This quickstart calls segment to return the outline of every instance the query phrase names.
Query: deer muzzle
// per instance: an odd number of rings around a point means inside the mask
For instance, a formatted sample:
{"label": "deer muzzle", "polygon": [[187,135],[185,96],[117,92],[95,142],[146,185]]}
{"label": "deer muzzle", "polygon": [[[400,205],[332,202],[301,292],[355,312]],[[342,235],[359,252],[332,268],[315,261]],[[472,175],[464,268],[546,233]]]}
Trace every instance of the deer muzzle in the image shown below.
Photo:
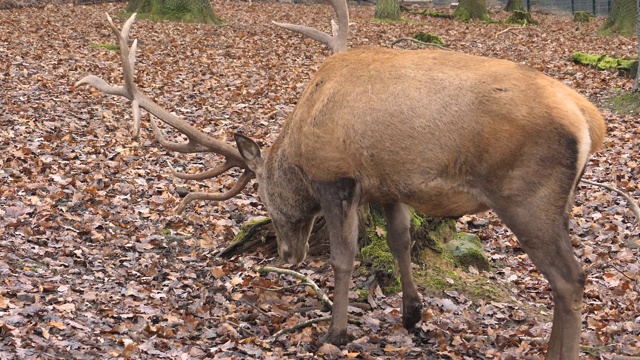
{"label": "deer muzzle", "polygon": [[278,253],[281,258],[286,262],[291,264],[296,265],[302,262],[306,257],[308,249],[308,244],[300,248],[291,248],[288,244],[284,243],[280,243],[278,246]]}

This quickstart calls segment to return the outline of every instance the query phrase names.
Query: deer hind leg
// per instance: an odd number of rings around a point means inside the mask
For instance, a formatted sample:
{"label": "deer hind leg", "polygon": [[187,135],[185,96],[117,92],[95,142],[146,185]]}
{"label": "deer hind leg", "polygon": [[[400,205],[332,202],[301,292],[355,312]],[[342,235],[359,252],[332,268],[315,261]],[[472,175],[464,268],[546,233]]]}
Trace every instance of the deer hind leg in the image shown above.
{"label": "deer hind leg", "polygon": [[412,276],[411,260],[410,247],[411,249],[410,228],[410,211],[409,207],[401,203],[383,205],[385,217],[387,224],[387,242],[392,253],[398,262],[402,287],[403,312],[402,314],[403,324],[405,328],[410,329],[421,320],[422,310],[422,304]]}
{"label": "deer hind leg", "polygon": [[327,334],[319,341],[322,343],[327,342],[337,345],[345,345],[348,341],[347,332],[348,298],[349,287],[352,274],[357,246],[358,222],[358,216],[357,211],[360,198],[357,184],[352,179],[343,179],[338,181],[315,184],[314,187],[319,200],[329,233],[331,254],[330,261],[334,274],[334,298],[330,325]]}
{"label": "deer hind leg", "polygon": [[494,209],[504,222],[514,233],[531,260],[551,284],[554,301],[553,325],[546,359],[578,359],[581,327],[581,313],[583,292],[585,283],[585,273],[573,253],[568,232],[568,219],[565,206],[556,205],[545,203],[544,199],[531,199],[525,205],[514,207]]}

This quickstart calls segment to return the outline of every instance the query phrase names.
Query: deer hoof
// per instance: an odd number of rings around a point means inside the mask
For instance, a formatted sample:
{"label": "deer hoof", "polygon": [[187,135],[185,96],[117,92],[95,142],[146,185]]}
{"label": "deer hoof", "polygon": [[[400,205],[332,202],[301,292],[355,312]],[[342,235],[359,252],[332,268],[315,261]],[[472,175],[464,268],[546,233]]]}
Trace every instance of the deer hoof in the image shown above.
{"label": "deer hoof", "polygon": [[421,320],[422,314],[422,306],[421,302],[412,302],[403,306],[403,325],[406,329],[410,330]]}
{"label": "deer hoof", "polygon": [[346,329],[342,331],[335,331],[331,329],[320,339],[320,344],[330,343],[336,346],[341,346],[346,345],[349,341],[347,334]]}

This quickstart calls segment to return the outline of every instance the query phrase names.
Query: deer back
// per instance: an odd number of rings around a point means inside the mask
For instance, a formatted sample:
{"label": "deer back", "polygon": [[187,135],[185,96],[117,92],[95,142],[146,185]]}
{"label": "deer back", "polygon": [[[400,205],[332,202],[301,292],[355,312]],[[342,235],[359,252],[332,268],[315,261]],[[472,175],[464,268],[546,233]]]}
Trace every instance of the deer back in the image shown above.
{"label": "deer back", "polygon": [[477,211],[491,206],[490,192],[504,185],[505,174],[516,173],[520,176],[530,173],[542,182],[546,173],[567,169],[568,184],[574,185],[587,160],[587,155],[601,145],[604,134],[604,122],[596,108],[580,95],[560,82],[525,66],[506,61],[444,51],[407,51],[376,48],[364,48],[336,54],[326,60],[305,90],[294,112],[283,127],[280,147],[311,180],[326,181],[342,178],[354,178],[363,185],[366,201],[403,201],[433,215],[452,216]]}

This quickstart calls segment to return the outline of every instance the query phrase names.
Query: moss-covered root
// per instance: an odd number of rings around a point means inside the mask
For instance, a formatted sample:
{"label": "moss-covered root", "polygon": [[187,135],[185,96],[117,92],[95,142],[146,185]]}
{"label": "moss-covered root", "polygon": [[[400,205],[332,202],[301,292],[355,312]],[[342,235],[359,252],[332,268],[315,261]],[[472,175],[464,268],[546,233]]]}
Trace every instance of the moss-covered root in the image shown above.
{"label": "moss-covered root", "polygon": [[444,43],[439,36],[432,34],[419,31],[412,37],[415,39],[422,42],[426,43],[443,45]]}
{"label": "moss-covered root", "polygon": [[522,11],[514,10],[512,14],[505,21],[505,23],[509,24],[528,25],[536,25],[540,23],[532,18],[530,13],[525,11]]}
{"label": "moss-covered root", "polygon": [[602,70],[628,71],[632,77],[635,77],[638,67],[638,60],[633,60],[621,58],[612,58],[605,55],[584,53],[580,52],[576,52],[572,54],[572,59],[575,63],[584,65],[593,66]]}
{"label": "moss-covered root", "polygon": [[367,264],[371,272],[375,277],[384,294],[389,294],[396,293],[401,290],[401,285],[396,261],[389,248],[386,239],[386,232],[383,232],[379,227],[375,227],[370,232],[369,236],[370,240],[370,244],[361,248],[361,256],[364,263]]}

